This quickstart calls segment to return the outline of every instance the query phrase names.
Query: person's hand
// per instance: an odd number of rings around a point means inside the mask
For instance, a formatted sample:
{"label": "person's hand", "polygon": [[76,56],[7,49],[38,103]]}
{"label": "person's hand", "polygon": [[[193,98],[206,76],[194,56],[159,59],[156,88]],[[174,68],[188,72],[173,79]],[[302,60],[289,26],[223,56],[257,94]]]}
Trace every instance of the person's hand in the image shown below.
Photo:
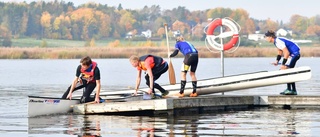
{"label": "person's hand", "polygon": [[131,95],[133,96],[137,96],[137,90]]}
{"label": "person's hand", "polygon": [[148,94],[152,94],[153,92],[153,90],[149,88],[148,92],[147,90]]}
{"label": "person's hand", "polygon": [[96,96],[95,99],[95,103],[99,103],[98,104],[100,103],[100,99],[99,96]]}
{"label": "person's hand", "polygon": [[278,64],[278,62],[277,61],[270,63],[275,66],[279,65]]}
{"label": "person's hand", "polygon": [[280,70],[284,70],[288,68],[286,65],[281,65]]}
{"label": "person's hand", "polygon": [[70,99],[71,101],[72,97],[72,92],[69,92],[68,97],[67,95],[67,99]]}

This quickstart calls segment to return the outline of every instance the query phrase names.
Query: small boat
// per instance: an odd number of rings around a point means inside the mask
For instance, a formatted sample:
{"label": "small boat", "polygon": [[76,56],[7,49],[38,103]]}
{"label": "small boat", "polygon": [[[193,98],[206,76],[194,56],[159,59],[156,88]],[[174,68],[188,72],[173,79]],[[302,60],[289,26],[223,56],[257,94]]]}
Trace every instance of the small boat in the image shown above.
{"label": "small boat", "polygon": [[[304,67],[300,67],[282,70],[268,71],[263,71],[234,75],[227,76],[207,79],[197,80],[197,91],[198,95],[201,95],[217,93],[228,92],[238,90],[253,88],[268,86],[276,85],[294,82],[302,81],[310,79],[312,75],[311,72],[311,68],[307,66],[302,66]],[[180,84],[178,83],[174,85],[163,85],[162,87],[170,92],[166,97],[175,97],[175,95],[179,93],[180,88]],[[121,90],[123,91],[105,92],[100,93],[100,95],[107,95],[117,93],[122,94],[126,94],[133,93],[135,90]],[[186,85],[184,93],[187,96],[192,93],[192,85],[190,81]],[[146,92],[149,89],[147,88],[140,89],[140,93]]]}
{"label": "small boat", "polygon": [[28,115],[29,117],[33,117],[43,115],[49,115],[54,114],[67,113],[72,111],[72,109],[70,106],[81,103],[80,102],[80,99],[75,99],[69,100],[71,99],[65,99],[49,97],[30,96],[28,96]]}
{"label": "small boat", "polygon": [[[72,106],[77,105],[75,104],[80,104],[80,100],[81,96],[73,96],[73,100],[68,99],[64,99],[52,97],[31,96],[28,96],[28,117],[33,117],[46,115],[59,114],[64,114],[70,112],[72,112]],[[115,93],[107,95],[101,95],[102,100],[99,100],[103,102],[106,100],[109,101],[118,102],[133,101],[138,100],[142,100],[143,95],[141,94],[136,95],[138,96],[133,96],[132,97],[131,92],[123,93],[116,93],[115,91]],[[89,103],[87,104],[91,103],[93,102],[87,102]]]}

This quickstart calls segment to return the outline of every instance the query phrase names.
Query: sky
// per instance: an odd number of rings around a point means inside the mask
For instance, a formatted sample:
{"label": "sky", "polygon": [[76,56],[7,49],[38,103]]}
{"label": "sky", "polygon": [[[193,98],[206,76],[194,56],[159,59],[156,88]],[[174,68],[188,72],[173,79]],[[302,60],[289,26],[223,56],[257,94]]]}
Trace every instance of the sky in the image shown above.
{"label": "sky", "polygon": [[[106,4],[109,6],[113,6],[117,7],[120,3],[124,9],[141,9],[145,6],[159,5],[161,8],[161,10],[177,8],[178,6],[182,6],[191,11],[196,10],[203,10],[220,7],[227,8],[236,9],[241,8],[247,11],[250,17],[261,20],[269,19],[276,21],[282,21],[285,23],[289,22],[290,17],[295,14],[301,15],[309,18],[313,16],[320,15],[320,4],[319,0],[267,0],[263,1],[259,0],[62,0],[68,2],[73,2],[77,6],[89,2],[93,2],[97,3]],[[0,0],[0,1],[5,2],[21,2],[25,1],[29,3],[33,1],[42,1],[40,0]],[[54,0],[41,0],[48,2]]]}

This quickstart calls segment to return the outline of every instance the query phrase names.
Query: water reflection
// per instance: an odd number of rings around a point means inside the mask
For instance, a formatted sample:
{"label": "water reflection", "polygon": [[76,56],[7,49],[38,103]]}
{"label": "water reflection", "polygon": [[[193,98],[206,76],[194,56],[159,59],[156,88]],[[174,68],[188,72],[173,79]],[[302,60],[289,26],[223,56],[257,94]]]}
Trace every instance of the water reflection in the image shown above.
{"label": "water reflection", "polygon": [[292,110],[263,108],[247,111],[234,111],[215,113],[211,113],[195,115],[186,115],[162,117],[132,116],[79,115],[71,115],[49,116],[34,118],[29,118],[28,127],[28,135],[52,135],[56,137],[70,135],[70,136],[87,137],[100,137],[119,136],[124,137],[128,136],[145,137],[153,137],[164,136],[175,137],[186,136],[190,137],[207,136],[293,136],[297,135],[302,136],[316,136],[319,134],[320,130],[319,110],[305,109],[296,109]]}

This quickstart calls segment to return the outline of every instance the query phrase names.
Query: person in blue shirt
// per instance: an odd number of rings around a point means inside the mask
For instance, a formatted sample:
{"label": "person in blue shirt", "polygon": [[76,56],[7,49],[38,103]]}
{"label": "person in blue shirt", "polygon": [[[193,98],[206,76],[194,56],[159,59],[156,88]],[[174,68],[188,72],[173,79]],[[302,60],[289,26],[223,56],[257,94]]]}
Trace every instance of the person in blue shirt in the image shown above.
{"label": "person in blue shirt", "polygon": [[[283,58],[280,69],[283,70],[283,69],[294,68],[297,61],[299,60],[300,56],[300,49],[298,45],[290,40],[287,39],[282,37],[276,37],[276,35],[274,31],[270,30],[265,33],[265,37],[266,41],[267,41],[274,44],[278,50],[278,54],[275,62],[271,63],[276,66],[278,65],[281,58],[283,55]],[[287,83],[287,89],[280,93],[280,94],[287,95],[297,95],[297,91],[296,88],[295,83]],[[289,63],[287,63],[289,57],[291,57],[291,59]]]}
{"label": "person in blue shirt", "polygon": [[190,67],[190,74],[192,81],[193,91],[190,95],[190,97],[196,97],[198,96],[196,91],[197,87],[197,79],[195,73],[197,68],[198,62],[198,52],[192,44],[187,41],[186,42],[182,36],[180,36],[176,38],[175,50],[174,51],[170,56],[170,57],[174,57],[178,54],[179,50],[184,56],[184,60],[182,65],[181,80],[181,86],[180,91],[178,95],[180,98],[183,97],[184,97],[184,91],[186,83],[186,75]]}

